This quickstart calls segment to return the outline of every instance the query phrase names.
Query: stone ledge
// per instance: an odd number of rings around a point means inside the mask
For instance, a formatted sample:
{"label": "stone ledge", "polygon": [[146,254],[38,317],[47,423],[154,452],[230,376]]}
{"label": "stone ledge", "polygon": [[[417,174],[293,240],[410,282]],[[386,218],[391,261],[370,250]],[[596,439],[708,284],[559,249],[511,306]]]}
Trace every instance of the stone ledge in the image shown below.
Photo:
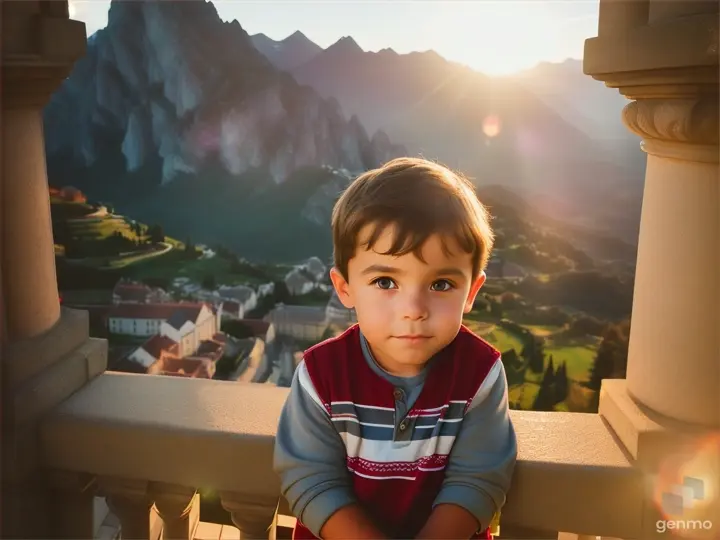
{"label": "stone ledge", "polygon": [[82,345],[87,341],[89,334],[89,315],[87,311],[61,308],[61,316],[57,323],[42,335],[9,344],[4,352],[3,364],[5,383],[8,387],[16,387],[37,374],[44,371]]}
{"label": "stone ledge", "polygon": [[667,455],[686,451],[688,446],[693,449],[698,440],[706,439],[713,433],[710,429],[692,425],[665,417],[641,405],[630,396],[625,379],[609,379],[603,381],[600,394],[599,414],[605,419],[640,468],[650,471],[657,471]]}
{"label": "stone ledge", "polygon": [[32,378],[16,389],[13,396],[13,409],[15,425],[24,425],[37,420],[43,415],[67,399],[72,393],[81,388],[89,381],[105,371],[107,358],[107,341],[103,339],[91,338],[62,359],[51,366],[45,371]]}
{"label": "stone ledge", "polygon": [[[156,376],[104,373],[71,397],[44,420],[41,430],[42,460],[48,468],[171,483],[248,495],[256,505],[276,506],[280,484],[272,470],[274,433],[288,390],[262,385]],[[503,523],[546,530],[559,530],[622,538],[640,537],[643,500],[643,480],[601,417],[594,414],[511,412],[520,447],[514,484],[503,512]]]}

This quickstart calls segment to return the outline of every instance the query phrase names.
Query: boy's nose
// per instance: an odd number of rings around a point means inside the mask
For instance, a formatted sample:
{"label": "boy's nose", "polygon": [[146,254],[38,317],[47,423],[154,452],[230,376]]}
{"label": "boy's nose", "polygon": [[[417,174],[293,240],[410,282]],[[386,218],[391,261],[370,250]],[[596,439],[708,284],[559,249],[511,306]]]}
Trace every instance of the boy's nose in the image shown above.
{"label": "boy's nose", "polygon": [[428,317],[428,311],[427,304],[422,297],[422,295],[416,294],[408,296],[403,305],[403,318],[410,320],[422,320]]}

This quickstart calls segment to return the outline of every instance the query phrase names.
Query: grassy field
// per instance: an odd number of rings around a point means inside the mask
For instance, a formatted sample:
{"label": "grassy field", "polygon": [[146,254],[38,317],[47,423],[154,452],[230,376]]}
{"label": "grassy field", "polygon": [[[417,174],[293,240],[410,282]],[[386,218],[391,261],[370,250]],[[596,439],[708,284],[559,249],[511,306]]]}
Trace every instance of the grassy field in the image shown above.
{"label": "grassy field", "polygon": [[139,280],[151,278],[163,278],[171,280],[175,278],[186,277],[200,284],[208,276],[213,275],[218,285],[234,285],[248,283],[255,285],[268,282],[269,278],[263,278],[247,274],[232,272],[230,261],[217,256],[207,259],[188,260],[182,251],[174,250],[166,255],[134,264],[130,270],[132,277]]}
{"label": "grassy field", "polygon": [[587,345],[567,346],[560,346],[550,345],[545,348],[547,356],[552,355],[555,368],[557,368],[562,362],[566,362],[568,375],[569,379],[577,381],[586,381],[597,349],[596,343],[588,343]]}
{"label": "grassy field", "polygon": [[[96,210],[93,206],[86,203],[70,202],[55,198],[51,198],[51,208],[54,219],[62,220],[66,222],[72,233],[82,239],[93,240],[101,240],[110,236],[116,232],[120,232],[131,240],[140,240],[124,217],[112,214],[100,217],[82,217],[92,213]],[[184,249],[184,244],[175,239],[166,237],[166,242],[180,249]]]}
{"label": "grassy field", "polygon": [[519,355],[523,348],[523,344],[519,337],[512,333],[493,323],[465,318],[464,324],[475,333],[480,336],[496,348],[502,352],[513,348]]}
{"label": "grassy field", "polygon": [[538,384],[526,382],[526,383],[510,388],[508,393],[510,403],[519,403],[519,408],[522,410],[532,410],[532,406],[539,390],[539,386]]}
{"label": "grassy field", "polygon": [[[565,361],[570,385],[568,398],[556,406],[556,410],[569,411],[586,411],[592,392],[578,384],[587,380],[599,343],[599,339],[590,337],[570,340],[562,335],[564,327],[545,325],[522,325],[535,335],[545,340],[545,367],[546,369],[551,355],[556,369]],[[472,312],[464,320],[464,324],[474,332],[485,339],[500,351],[506,351],[512,348],[519,355],[524,347],[520,337],[492,322],[488,314]],[[531,410],[543,377],[543,373],[536,374],[528,370],[525,374],[525,382],[509,388],[509,398],[511,403],[516,404],[523,410]]]}

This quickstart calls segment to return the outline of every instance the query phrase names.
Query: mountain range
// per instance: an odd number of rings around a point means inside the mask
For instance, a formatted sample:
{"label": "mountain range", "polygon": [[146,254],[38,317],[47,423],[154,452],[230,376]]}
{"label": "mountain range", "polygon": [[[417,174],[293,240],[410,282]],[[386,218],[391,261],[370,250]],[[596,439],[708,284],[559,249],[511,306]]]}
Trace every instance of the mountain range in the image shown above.
{"label": "mountain range", "polygon": [[[219,17],[212,3],[194,0],[180,3],[154,2],[111,2],[107,27],[92,36],[87,51],[45,109],[46,148],[49,156],[87,167],[124,161],[123,172],[134,173],[148,167],[157,169],[156,183],[168,183],[181,174],[199,174],[209,161],[219,161],[230,174],[236,175],[262,168],[277,182],[283,182],[296,168],[320,163],[357,172],[376,166],[391,157],[405,153],[404,147],[393,145],[382,132],[370,137],[356,117],[346,118],[335,99],[323,99],[312,89],[300,85],[288,74],[277,69],[253,47],[247,34],[237,22],[225,23]],[[106,190],[107,179],[93,178],[81,187],[91,193]]]}
{"label": "mountain range", "polygon": [[318,242],[329,242],[325,231],[332,203],[353,176],[399,155],[423,155],[464,171],[481,187],[502,185],[557,222],[566,221],[635,242],[645,165],[638,144],[614,124],[596,128],[603,117],[619,120],[621,104],[612,91],[584,75],[578,61],[542,66],[514,77],[492,78],[445,59],[433,51],[399,54],[390,49],[367,53],[349,36],[323,50],[299,31],[278,42],[258,33],[250,37],[237,21],[223,23],[211,2],[192,0],[184,2],[112,1],[107,26],[89,38],[87,51],[44,110],[48,175],[53,185],[75,185],[93,198],[112,202],[119,211],[146,222],[162,224],[170,235],[208,243],[219,242],[259,259],[313,255]]}
{"label": "mountain range", "polygon": [[321,51],[306,36],[295,33],[287,41],[273,42],[272,53],[266,53],[267,37],[258,33],[251,38],[257,49],[278,66],[288,70],[298,82],[311,86],[323,96],[336,98],[347,113],[356,115],[369,130],[379,129],[406,146],[410,153],[441,161],[470,175],[478,185],[500,184],[532,199],[550,214],[561,215],[566,219],[633,239],[636,234],[644,174],[644,156],[639,147],[639,140],[622,125],[620,112],[627,100],[614,90],[583,74],[580,60],[569,60],[561,64],[541,64],[532,70],[508,77],[492,78],[443,58],[433,51],[399,54],[389,48],[376,52],[364,51],[349,35]]}

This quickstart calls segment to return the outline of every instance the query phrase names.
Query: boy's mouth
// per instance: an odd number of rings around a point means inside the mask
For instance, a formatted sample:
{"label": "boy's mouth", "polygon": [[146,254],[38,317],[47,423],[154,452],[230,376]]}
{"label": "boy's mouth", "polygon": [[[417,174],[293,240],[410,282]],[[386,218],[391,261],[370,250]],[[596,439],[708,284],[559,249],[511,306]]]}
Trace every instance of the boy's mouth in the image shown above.
{"label": "boy's mouth", "polygon": [[427,335],[415,334],[407,334],[409,335],[405,335],[395,336],[396,339],[400,339],[406,341],[414,342],[421,341],[427,339],[428,339],[432,336]]}

